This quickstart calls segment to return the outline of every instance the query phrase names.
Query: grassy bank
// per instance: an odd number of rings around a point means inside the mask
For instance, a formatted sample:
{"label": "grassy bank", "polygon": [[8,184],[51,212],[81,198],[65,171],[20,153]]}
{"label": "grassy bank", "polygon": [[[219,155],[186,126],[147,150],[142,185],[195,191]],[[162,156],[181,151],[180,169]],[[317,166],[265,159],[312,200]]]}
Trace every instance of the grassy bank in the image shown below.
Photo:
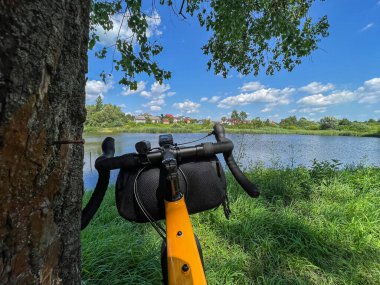
{"label": "grassy bank", "polygon": [[[126,125],[121,127],[102,128],[85,126],[85,134],[106,134],[126,132],[133,133],[208,133],[212,129],[212,125],[208,126],[193,124],[182,125],[146,124],[134,124],[130,125]],[[364,131],[340,130],[317,130],[295,129],[290,129],[278,127],[267,127],[255,128],[247,126],[225,126],[227,132],[232,133],[259,134],[290,134],[313,135],[336,136],[357,136],[380,137],[380,134],[376,128],[370,130]]]}
{"label": "grassy bank", "polygon": [[[195,231],[201,242],[205,259],[206,273],[210,284],[380,284],[380,169],[367,167],[347,168],[343,170],[336,170],[333,164],[316,163],[310,170],[301,167],[294,169],[281,168],[275,169],[255,168],[247,175],[260,186],[263,195],[258,199],[251,199],[240,189],[232,178],[228,175],[228,187],[230,196],[232,213],[230,220],[226,220],[221,209],[193,215],[192,220]],[[107,196],[95,218],[82,233],[83,284],[160,284],[161,274],[159,257],[160,239],[150,225],[134,224],[123,220],[118,215],[114,203],[113,189],[109,189]]]}

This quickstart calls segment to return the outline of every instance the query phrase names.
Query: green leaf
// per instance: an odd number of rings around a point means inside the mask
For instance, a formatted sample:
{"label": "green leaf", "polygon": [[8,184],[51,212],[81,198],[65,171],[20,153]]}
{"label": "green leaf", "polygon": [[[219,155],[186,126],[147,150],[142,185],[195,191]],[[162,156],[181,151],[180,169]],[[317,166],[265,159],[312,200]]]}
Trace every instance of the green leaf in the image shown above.
{"label": "green leaf", "polygon": [[[321,39],[328,36],[329,25],[326,15],[315,21],[309,15],[309,11],[315,0],[201,0],[187,0],[185,12],[197,18],[200,25],[210,32],[210,38],[201,49],[208,58],[207,69],[212,70],[226,78],[231,70],[235,70],[245,76],[252,73],[256,76],[263,71],[268,75],[272,75],[276,72],[283,69],[291,71],[298,65],[302,63],[302,59],[316,50]],[[130,87],[137,86],[136,75],[143,73],[153,76],[156,81],[160,82],[170,79],[172,73],[163,69],[154,59],[163,51],[163,47],[155,41],[147,37],[148,17],[143,10],[141,0],[107,1],[92,0],[90,19],[90,28],[89,49],[94,49],[99,41],[98,28],[108,31],[113,28],[112,17],[117,14],[124,14],[123,24],[130,29],[133,35],[127,39],[118,37],[113,46],[109,47],[102,47],[94,53],[101,60],[117,52],[117,58],[112,58],[112,68],[123,73],[123,78],[119,83]],[[172,9],[177,9],[171,0],[160,0],[158,4],[168,6]],[[105,81],[105,75],[102,71],[101,77]]]}

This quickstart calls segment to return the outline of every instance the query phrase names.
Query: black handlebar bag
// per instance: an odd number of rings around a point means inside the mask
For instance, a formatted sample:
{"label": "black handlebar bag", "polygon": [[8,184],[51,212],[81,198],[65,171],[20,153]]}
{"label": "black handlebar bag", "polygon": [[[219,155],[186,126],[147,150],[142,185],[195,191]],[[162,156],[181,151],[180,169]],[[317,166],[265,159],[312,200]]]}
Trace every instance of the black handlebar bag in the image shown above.
{"label": "black handlebar bag", "polygon": [[[135,171],[129,171],[121,169],[118,176],[115,189],[116,193],[116,204],[120,215],[127,220],[142,223],[161,220],[165,218],[164,195],[165,178],[163,167],[149,166]],[[225,173],[221,164],[216,156],[207,158],[178,161],[178,173],[180,190],[184,194],[185,200],[189,214],[197,213],[215,208],[222,204],[225,206],[227,198]]]}

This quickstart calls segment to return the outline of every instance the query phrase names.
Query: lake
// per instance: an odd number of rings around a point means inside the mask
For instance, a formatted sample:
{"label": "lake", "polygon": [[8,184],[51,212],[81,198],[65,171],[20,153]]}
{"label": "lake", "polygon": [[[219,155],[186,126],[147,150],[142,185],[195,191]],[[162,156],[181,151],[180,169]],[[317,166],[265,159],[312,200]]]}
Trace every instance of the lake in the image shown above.
{"label": "lake", "polygon": [[[254,134],[227,134],[227,137],[231,139],[235,146],[234,152],[235,158],[242,166],[246,168],[258,163],[262,163],[266,166],[274,166],[283,165],[293,167],[299,165],[310,166],[313,159],[321,161],[326,160],[337,159],[345,165],[361,163],[367,165],[373,165],[380,166],[380,138],[364,137],[328,136],[306,135]],[[94,168],[94,162],[97,157],[101,155],[101,143],[107,135],[85,135],[84,156],[84,183],[85,189],[94,189],[97,179],[97,172]],[[110,135],[115,139],[116,155],[120,155],[131,152],[135,152],[134,144],[141,140],[146,140],[150,141],[153,147],[158,146],[158,140],[159,134],[131,133],[120,133]],[[198,134],[191,133],[187,134],[173,134],[174,141],[177,143],[182,143],[201,138],[206,134]],[[116,181],[118,171],[116,170],[111,172],[111,185]],[[215,142],[213,135],[196,143],[196,144],[209,141]]]}

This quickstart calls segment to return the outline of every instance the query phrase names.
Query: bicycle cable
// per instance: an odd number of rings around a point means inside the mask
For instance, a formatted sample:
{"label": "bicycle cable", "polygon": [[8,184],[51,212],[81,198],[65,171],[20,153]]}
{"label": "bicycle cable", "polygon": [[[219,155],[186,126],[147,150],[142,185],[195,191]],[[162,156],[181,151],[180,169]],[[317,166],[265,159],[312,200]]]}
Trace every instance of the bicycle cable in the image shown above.
{"label": "bicycle cable", "polygon": [[189,144],[200,141],[214,134],[214,132],[211,132],[209,133],[205,136],[199,139],[197,139],[192,141],[186,142],[185,143],[175,144],[175,146],[180,146],[182,145]]}
{"label": "bicycle cable", "polygon": [[138,194],[137,187],[137,182],[138,178],[141,174],[147,167],[147,166],[139,170],[136,176],[134,183],[134,193],[136,201],[139,207],[142,211],[145,216],[153,227],[161,237],[162,238],[165,240],[166,239],[165,234],[165,230],[158,222],[153,219],[142,203]]}
{"label": "bicycle cable", "polygon": [[[156,221],[153,218],[147,210],[143,204],[138,193],[137,181],[142,172],[149,166],[145,166],[145,167],[139,170],[136,176],[134,183],[134,193],[136,201],[139,207],[142,211],[143,213],[150,223],[160,236],[162,238],[165,240],[165,229]],[[178,170],[180,171],[183,176],[185,183],[186,194],[185,197],[187,197],[188,191],[188,182],[185,174],[181,168],[179,166]]]}

